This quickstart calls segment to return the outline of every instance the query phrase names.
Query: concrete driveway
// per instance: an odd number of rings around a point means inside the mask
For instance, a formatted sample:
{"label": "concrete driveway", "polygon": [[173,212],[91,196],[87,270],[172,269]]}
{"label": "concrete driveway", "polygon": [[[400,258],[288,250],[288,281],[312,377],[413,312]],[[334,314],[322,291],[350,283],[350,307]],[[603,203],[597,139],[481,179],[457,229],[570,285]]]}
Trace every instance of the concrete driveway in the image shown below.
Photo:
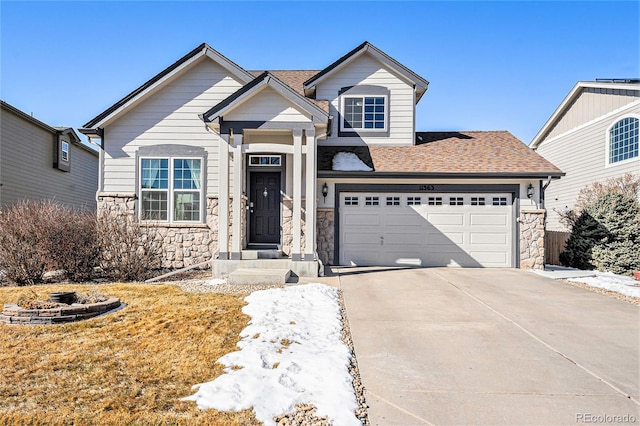
{"label": "concrete driveway", "polygon": [[371,425],[470,424],[509,424],[562,425],[603,423],[640,424],[640,309],[634,305],[520,270],[506,269],[426,269],[340,268],[340,281],[369,410]]}

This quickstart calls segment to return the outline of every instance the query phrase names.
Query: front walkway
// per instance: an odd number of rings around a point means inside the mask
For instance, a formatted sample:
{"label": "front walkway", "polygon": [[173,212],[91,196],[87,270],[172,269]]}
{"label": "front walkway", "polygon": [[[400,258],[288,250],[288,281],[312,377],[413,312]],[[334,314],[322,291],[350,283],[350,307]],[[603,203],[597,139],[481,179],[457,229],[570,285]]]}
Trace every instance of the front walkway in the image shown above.
{"label": "front walkway", "polygon": [[530,424],[543,425],[603,423],[640,423],[640,309],[633,305],[524,271],[509,269],[409,269],[341,268],[340,279],[358,362],[369,408],[371,425],[446,424]]}

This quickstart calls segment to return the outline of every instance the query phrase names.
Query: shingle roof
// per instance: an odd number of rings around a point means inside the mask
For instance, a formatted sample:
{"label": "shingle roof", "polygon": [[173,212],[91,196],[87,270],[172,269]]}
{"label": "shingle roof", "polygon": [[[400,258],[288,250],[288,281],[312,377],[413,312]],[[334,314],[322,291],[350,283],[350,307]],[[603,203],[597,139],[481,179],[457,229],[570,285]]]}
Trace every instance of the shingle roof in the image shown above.
{"label": "shingle roof", "polygon": [[512,176],[519,175],[562,176],[562,171],[538,154],[529,148],[507,131],[466,131],[462,132],[416,132],[416,146],[382,146],[378,145],[350,147],[318,146],[318,170],[331,170],[331,160],[337,152],[344,151],[356,153],[362,161],[374,169],[374,173],[403,173],[492,175],[496,174]]}
{"label": "shingle roof", "polygon": [[[268,72],[286,84],[302,96],[305,96],[303,88],[304,82],[321,71],[315,70],[268,70]],[[326,100],[322,100],[308,99],[313,102],[326,112],[329,112],[329,102]],[[264,71],[253,70],[248,72],[257,77],[261,75]]]}

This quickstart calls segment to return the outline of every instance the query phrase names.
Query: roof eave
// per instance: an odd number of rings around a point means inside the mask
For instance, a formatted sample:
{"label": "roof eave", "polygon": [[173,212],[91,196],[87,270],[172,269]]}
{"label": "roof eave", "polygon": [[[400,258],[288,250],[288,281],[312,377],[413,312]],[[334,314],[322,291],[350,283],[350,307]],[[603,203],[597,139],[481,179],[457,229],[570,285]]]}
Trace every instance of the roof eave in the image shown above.
{"label": "roof eave", "polygon": [[249,73],[205,43],[203,43],[191,51],[121,99],[113,105],[91,120],[82,126],[85,128],[95,128],[104,126],[105,123],[111,120],[127,109],[134,103],[136,103],[146,96],[146,94],[155,89],[173,77],[181,71],[204,56],[207,56],[235,75],[245,83],[251,81],[254,77]]}
{"label": "roof eave", "polygon": [[490,179],[500,178],[504,179],[533,178],[547,179],[550,175],[552,179],[560,179],[566,173],[556,171],[542,172],[439,172],[422,172],[408,171],[404,172],[400,171],[390,172],[364,171],[342,171],[318,170],[318,177],[331,178],[350,178],[354,177],[363,178],[381,178],[385,177],[392,178],[404,178],[408,177],[423,178],[492,178]]}

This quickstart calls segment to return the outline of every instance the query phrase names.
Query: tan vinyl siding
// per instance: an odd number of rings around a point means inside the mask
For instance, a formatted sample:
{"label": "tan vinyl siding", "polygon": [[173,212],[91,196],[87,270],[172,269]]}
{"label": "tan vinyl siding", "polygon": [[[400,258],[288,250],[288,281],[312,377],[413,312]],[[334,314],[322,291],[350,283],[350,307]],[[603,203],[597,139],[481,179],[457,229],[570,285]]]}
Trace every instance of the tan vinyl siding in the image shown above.
{"label": "tan vinyl siding", "polygon": [[215,133],[208,131],[199,116],[240,88],[242,84],[230,75],[228,71],[208,58],[204,58],[183,75],[173,81],[114,122],[105,128],[104,192],[132,193],[136,191],[136,166],[135,161],[136,151],[143,146],[152,146],[160,144],[173,144],[206,148],[207,156],[206,186],[208,194],[216,194],[218,190],[218,145],[221,140]]}
{"label": "tan vinyl siding", "polygon": [[0,205],[5,206],[27,199],[52,199],[70,206],[95,210],[98,179],[98,157],[78,146],[70,143],[70,172],[63,172],[53,167],[56,135],[17,116],[9,111],[3,109],[0,121],[0,182],[1,186]]}
{"label": "tan vinyl siding", "polygon": [[546,138],[553,138],[599,117],[640,99],[640,90],[627,90],[585,87],[581,92],[574,102],[570,105],[563,116],[559,118],[558,122],[550,131]]}
{"label": "tan vinyl siding", "polygon": [[[320,83],[316,90],[316,99],[330,100],[330,114],[334,117],[331,137],[320,143],[325,145],[338,144],[358,145],[363,143],[369,144],[413,145],[414,141],[414,102],[413,87],[384,66],[370,55],[364,54]],[[340,99],[338,95],[341,88],[355,85],[374,85],[388,88],[390,92],[389,107],[389,137],[338,137],[340,121]]]}
{"label": "tan vinyl siding", "polygon": [[266,87],[248,100],[225,114],[225,120],[236,121],[261,121],[284,122],[307,122],[312,119],[310,115],[299,110],[289,101],[270,87]]}
{"label": "tan vinyl siding", "polygon": [[596,181],[603,181],[609,178],[621,176],[627,173],[633,173],[640,176],[640,158],[613,165],[607,165],[607,158],[608,128],[623,117],[633,115],[640,118],[640,105],[635,105],[611,116],[596,121],[580,129],[562,136],[554,140],[544,141],[536,151],[542,155],[566,173],[565,177],[551,183],[546,191],[545,202],[548,213],[548,230],[565,230],[559,221],[559,216],[557,212],[572,208],[579,193],[582,188]]}

